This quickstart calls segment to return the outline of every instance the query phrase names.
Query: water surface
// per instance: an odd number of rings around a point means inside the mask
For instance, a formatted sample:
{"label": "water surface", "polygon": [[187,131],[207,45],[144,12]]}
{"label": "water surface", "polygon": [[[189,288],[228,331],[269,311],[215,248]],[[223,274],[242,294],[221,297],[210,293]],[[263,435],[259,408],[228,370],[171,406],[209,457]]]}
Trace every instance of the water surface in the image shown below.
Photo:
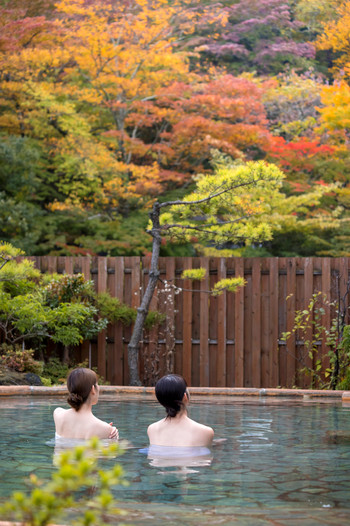
{"label": "water surface", "polygon": [[[336,444],[328,440],[328,434],[334,432],[350,433],[350,410],[338,403],[298,402],[285,404],[277,401],[271,404],[264,400],[237,401],[232,398],[215,402],[211,396],[210,402],[203,400],[191,403],[190,416],[196,420],[213,427],[216,439],[223,439],[202,456],[190,455],[188,459],[171,460],[171,455],[165,455],[166,460],[147,454],[147,426],[152,422],[163,417],[163,410],[157,403],[147,400],[134,400],[102,401],[93,409],[96,416],[113,423],[119,428],[120,437],[129,440],[130,448],[118,460],[125,470],[129,486],[115,488],[116,498],[131,511],[130,520],[133,524],[182,524],[201,524],[205,515],[205,524],[279,524],[283,525],[350,524],[350,443]],[[59,405],[66,405],[56,399],[9,399],[0,399],[0,500],[5,500],[15,490],[25,490],[29,474],[33,473],[47,480],[53,471],[53,446],[47,445],[54,436],[52,412]],[[113,460],[103,460],[103,467],[108,468]]]}

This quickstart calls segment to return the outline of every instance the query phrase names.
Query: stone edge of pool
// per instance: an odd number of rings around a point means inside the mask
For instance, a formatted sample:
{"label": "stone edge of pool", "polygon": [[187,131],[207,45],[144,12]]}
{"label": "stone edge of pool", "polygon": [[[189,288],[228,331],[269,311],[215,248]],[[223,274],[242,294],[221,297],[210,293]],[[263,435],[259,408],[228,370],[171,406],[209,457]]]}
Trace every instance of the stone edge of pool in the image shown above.
{"label": "stone edge of pool", "polygon": [[[313,390],[297,389],[257,388],[240,388],[200,387],[189,387],[191,394],[195,395],[216,396],[265,397],[304,398],[333,399],[340,400],[344,402],[350,402],[350,391]],[[67,394],[67,389],[65,385],[52,387],[38,386],[19,385],[17,386],[0,386],[0,396],[58,396]],[[110,386],[102,385],[100,388],[100,395],[154,395],[154,387],[119,386]]]}

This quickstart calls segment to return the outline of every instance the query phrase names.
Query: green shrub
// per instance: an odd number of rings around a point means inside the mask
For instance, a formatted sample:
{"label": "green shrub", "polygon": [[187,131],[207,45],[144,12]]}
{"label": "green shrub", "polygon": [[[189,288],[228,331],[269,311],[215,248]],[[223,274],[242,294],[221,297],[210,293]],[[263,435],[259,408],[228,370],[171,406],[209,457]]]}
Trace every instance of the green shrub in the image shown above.
{"label": "green shrub", "polygon": [[47,387],[51,387],[52,385],[51,379],[50,378],[46,378],[42,376],[40,376],[40,379],[43,386]]}
{"label": "green shrub", "polygon": [[117,524],[115,517],[126,513],[115,507],[115,500],[111,492],[112,487],[119,484],[126,484],[123,480],[123,471],[120,465],[116,464],[107,472],[98,468],[98,456],[114,458],[120,451],[118,444],[112,443],[108,448],[102,449],[98,440],[92,439],[86,447],[81,446],[61,453],[55,461],[58,470],[51,476],[51,481],[45,484],[32,474],[30,478],[32,489],[29,495],[19,492],[14,493],[6,504],[0,507],[0,518],[15,521],[20,521],[29,526],[46,526],[50,524],[73,524],[77,526],[103,526],[110,523]]}
{"label": "green shrub", "polygon": [[65,383],[70,369],[67,363],[62,363],[58,358],[51,358],[44,366],[42,376],[50,380],[52,384],[61,384]]}
{"label": "green shrub", "polygon": [[17,345],[13,346],[3,343],[0,347],[0,365],[14,371],[21,372],[30,372],[36,374],[40,376],[43,372],[44,365],[42,361],[38,361],[33,358],[34,353],[34,349],[23,349]]}
{"label": "green shrub", "polygon": [[145,329],[149,329],[148,330],[157,325],[159,325],[165,321],[166,317],[166,315],[157,311],[149,311],[146,318],[144,326],[145,326]]}
{"label": "green shrub", "polygon": [[350,367],[346,372],[344,377],[341,379],[337,385],[336,389],[339,390],[350,390]]}
{"label": "green shrub", "polygon": [[136,309],[132,308],[127,305],[123,303],[116,297],[112,297],[107,293],[100,293],[97,297],[97,302],[98,310],[101,316],[106,319],[111,323],[119,321],[125,326],[129,326],[135,321],[137,312],[136,313]]}

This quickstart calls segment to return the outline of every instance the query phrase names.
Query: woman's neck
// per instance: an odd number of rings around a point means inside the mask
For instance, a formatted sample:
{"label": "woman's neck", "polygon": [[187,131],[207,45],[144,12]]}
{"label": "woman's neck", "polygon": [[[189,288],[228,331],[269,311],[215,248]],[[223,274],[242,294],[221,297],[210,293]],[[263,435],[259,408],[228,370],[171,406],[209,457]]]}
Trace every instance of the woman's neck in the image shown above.
{"label": "woman's neck", "polygon": [[87,401],[80,407],[79,411],[80,415],[82,413],[91,413],[92,411],[92,406],[91,402]]}
{"label": "woman's neck", "polygon": [[187,417],[187,410],[185,409],[183,409],[173,417],[170,417],[170,420],[180,420]]}

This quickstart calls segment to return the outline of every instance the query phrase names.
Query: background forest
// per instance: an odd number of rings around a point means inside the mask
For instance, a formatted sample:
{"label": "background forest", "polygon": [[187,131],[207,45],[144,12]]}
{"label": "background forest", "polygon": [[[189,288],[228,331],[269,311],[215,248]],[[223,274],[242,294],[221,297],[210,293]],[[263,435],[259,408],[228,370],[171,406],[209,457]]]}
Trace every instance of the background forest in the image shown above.
{"label": "background forest", "polygon": [[[310,194],[310,200],[294,214],[279,212],[273,223],[273,240],[258,244],[204,246],[194,237],[191,243],[162,242],[161,255],[312,256],[350,256],[350,53],[350,0],[225,0],[221,2],[201,0],[0,0],[0,239],[26,251],[29,255],[142,255],[150,252],[151,238],[145,232],[152,203],[190,194],[197,174],[212,173],[217,155],[230,157],[238,165],[254,159],[276,164],[286,174],[282,189],[287,197]],[[329,188],[317,202],[312,197],[320,186]]]}

